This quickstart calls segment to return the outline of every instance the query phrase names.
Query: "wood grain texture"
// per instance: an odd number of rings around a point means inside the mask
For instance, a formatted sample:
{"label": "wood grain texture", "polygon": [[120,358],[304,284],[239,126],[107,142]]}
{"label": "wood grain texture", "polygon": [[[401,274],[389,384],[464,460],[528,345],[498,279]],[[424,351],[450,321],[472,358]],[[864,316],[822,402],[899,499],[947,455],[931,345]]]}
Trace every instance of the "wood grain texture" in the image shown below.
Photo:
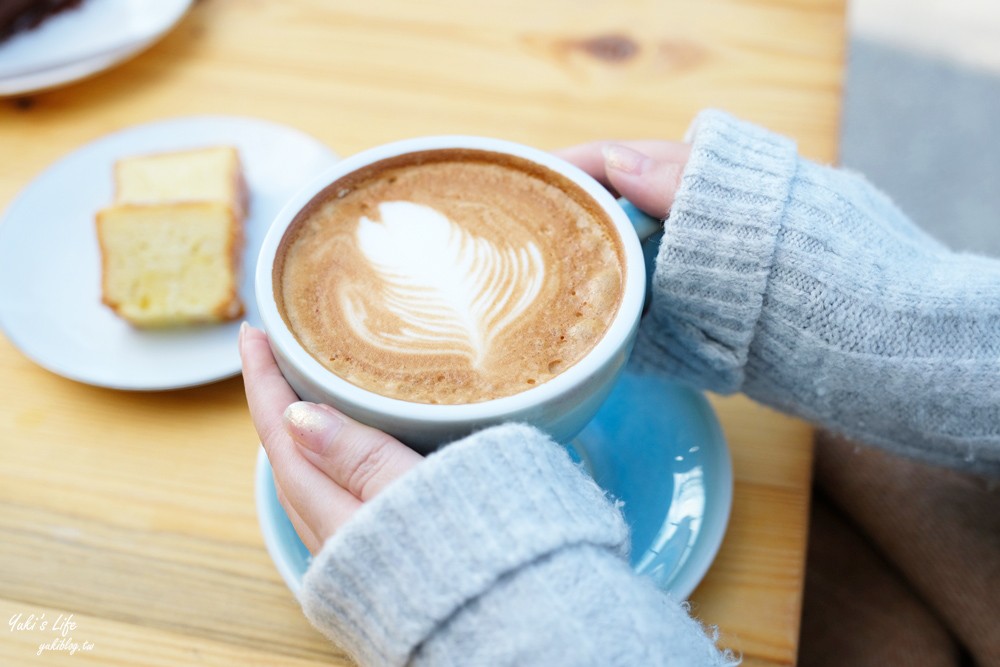
{"label": "wood grain texture", "polygon": [[[663,0],[464,3],[455,0],[358,2],[234,0],[203,0],[167,38],[134,60],[94,78],[47,93],[0,101],[0,206],[6,207],[20,189],[58,157],[113,130],[164,118],[200,114],[252,115],[295,126],[346,154],[389,140],[433,133],[467,133],[497,136],[547,148],[603,137],[679,138],[699,108],[719,106],[796,138],[805,155],[834,162],[842,73],[844,8],[841,0]],[[350,664],[305,621],[264,551],[254,512],[252,485],[256,443],[238,379],[182,391],[141,394],[97,389],[57,377],[35,366],[0,336],[0,615],[6,623],[14,614],[75,614],[78,639],[95,643],[90,652],[34,655],[45,632],[0,630],[0,665],[34,665],[68,659],[94,665],[271,665]],[[740,398],[712,398],[732,449],[736,478],[732,522],[718,559],[692,599],[694,611],[751,665],[793,665],[796,655],[812,453],[809,427]]]}

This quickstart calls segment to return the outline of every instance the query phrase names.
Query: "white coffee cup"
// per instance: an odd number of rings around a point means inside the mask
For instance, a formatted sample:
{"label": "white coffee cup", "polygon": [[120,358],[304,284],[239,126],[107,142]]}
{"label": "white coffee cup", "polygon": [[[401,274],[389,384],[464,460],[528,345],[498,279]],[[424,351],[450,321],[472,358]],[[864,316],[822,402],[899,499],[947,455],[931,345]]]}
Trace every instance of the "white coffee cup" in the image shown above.
{"label": "white coffee cup", "polygon": [[[631,352],[644,302],[646,287],[646,269],[640,239],[654,232],[659,226],[633,209],[627,214],[603,186],[575,166],[547,152],[506,141],[470,136],[440,136],[411,139],[377,147],[344,159],[319,175],[284,206],[270,227],[260,252],[254,284],[260,315],[278,366],[291,387],[304,400],[329,404],[357,420],[391,434],[422,453],[491,425],[512,421],[532,424],[561,442],[568,442],[590,421],[607,396]],[[298,213],[329,184],[369,164],[400,155],[436,149],[476,149],[521,157],[555,171],[577,184],[608,213],[624,249],[624,285],[621,306],[604,335],[584,358],[552,379],[520,393],[475,403],[454,405],[417,403],[383,396],[350,383],[324,367],[304,349],[283,320],[274,296],[273,267],[283,236]]]}

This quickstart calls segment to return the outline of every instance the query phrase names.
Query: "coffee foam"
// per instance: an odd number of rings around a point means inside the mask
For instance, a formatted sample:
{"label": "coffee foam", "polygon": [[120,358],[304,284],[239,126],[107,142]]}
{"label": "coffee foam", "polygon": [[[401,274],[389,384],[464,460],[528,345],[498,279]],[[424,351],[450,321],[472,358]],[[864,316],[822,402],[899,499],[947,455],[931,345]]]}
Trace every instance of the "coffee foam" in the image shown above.
{"label": "coffee foam", "polygon": [[[349,289],[341,293],[346,322],[356,333],[384,351],[405,354],[463,354],[474,368],[481,368],[495,338],[531,304],[539,292],[546,274],[539,248],[529,240],[523,247],[497,246],[490,239],[475,237],[463,227],[429,206],[401,201],[379,203],[380,222],[362,216],[356,231],[357,245],[377,275],[383,289],[377,296]],[[369,327],[370,313],[378,311],[399,319],[399,327],[391,331]]]}
{"label": "coffee foam", "polygon": [[485,152],[451,149],[393,158],[367,167],[330,185],[299,214],[286,233],[274,269],[275,296],[287,325],[306,350],[335,374],[376,393],[415,402],[468,403],[519,393],[552,378],[582,358],[604,334],[620,304],[624,278],[621,246],[608,217],[578,186],[562,176],[519,158]]}

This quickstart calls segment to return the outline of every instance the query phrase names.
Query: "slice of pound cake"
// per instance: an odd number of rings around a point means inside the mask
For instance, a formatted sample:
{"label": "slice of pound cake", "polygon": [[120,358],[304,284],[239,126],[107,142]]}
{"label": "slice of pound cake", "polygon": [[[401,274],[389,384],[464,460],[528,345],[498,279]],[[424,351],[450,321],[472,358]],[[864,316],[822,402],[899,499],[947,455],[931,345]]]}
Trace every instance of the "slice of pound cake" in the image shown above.
{"label": "slice of pound cake", "polygon": [[229,320],[243,315],[243,307],[238,294],[239,223],[230,207],[220,202],[194,202],[156,205],[118,205],[98,212],[97,223],[102,252],[103,284],[103,301],[119,315],[135,325],[153,327],[190,323],[205,323]]}
{"label": "slice of pound cake", "polygon": [[159,204],[180,201],[207,201],[228,202],[242,221],[246,206],[246,192],[238,152],[234,147],[223,146],[192,150],[132,157],[120,160],[115,164],[115,204]]}
{"label": "slice of pound cake", "polygon": [[129,158],[116,163],[116,203],[97,213],[97,231],[102,257],[102,301],[121,317],[138,327],[157,327],[226,321],[240,317],[245,312],[238,291],[243,240],[243,218],[246,208],[246,193],[237,152],[229,147]]}

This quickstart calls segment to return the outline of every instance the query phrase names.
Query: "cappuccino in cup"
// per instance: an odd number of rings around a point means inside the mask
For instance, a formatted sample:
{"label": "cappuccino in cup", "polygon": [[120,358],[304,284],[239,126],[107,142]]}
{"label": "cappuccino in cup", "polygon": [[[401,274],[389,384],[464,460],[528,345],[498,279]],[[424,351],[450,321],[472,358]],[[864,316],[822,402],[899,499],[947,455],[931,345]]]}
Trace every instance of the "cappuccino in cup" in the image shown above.
{"label": "cappuccino in cup", "polygon": [[626,281],[626,258],[621,236],[605,207],[573,180],[534,161],[510,154],[469,148],[445,148],[400,154],[368,164],[327,184],[293,217],[274,254],[271,282],[279,315],[302,348],[327,370],[363,390],[413,403],[458,405],[483,402],[519,394],[549,382],[584,359],[607,332],[621,307]]}
{"label": "cappuccino in cup", "polygon": [[262,243],[255,276],[256,302],[277,366],[301,400],[330,404],[361,423],[378,428],[424,454],[495,423],[518,422],[532,425],[566,443],[590,421],[610,392],[632,349],[645,297],[646,275],[641,240],[660,226],[630,206],[618,203],[599,182],[557,156],[523,145],[486,137],[442,136],[410,139],[371,148],[334,164],[295,194],[278,214]]}

